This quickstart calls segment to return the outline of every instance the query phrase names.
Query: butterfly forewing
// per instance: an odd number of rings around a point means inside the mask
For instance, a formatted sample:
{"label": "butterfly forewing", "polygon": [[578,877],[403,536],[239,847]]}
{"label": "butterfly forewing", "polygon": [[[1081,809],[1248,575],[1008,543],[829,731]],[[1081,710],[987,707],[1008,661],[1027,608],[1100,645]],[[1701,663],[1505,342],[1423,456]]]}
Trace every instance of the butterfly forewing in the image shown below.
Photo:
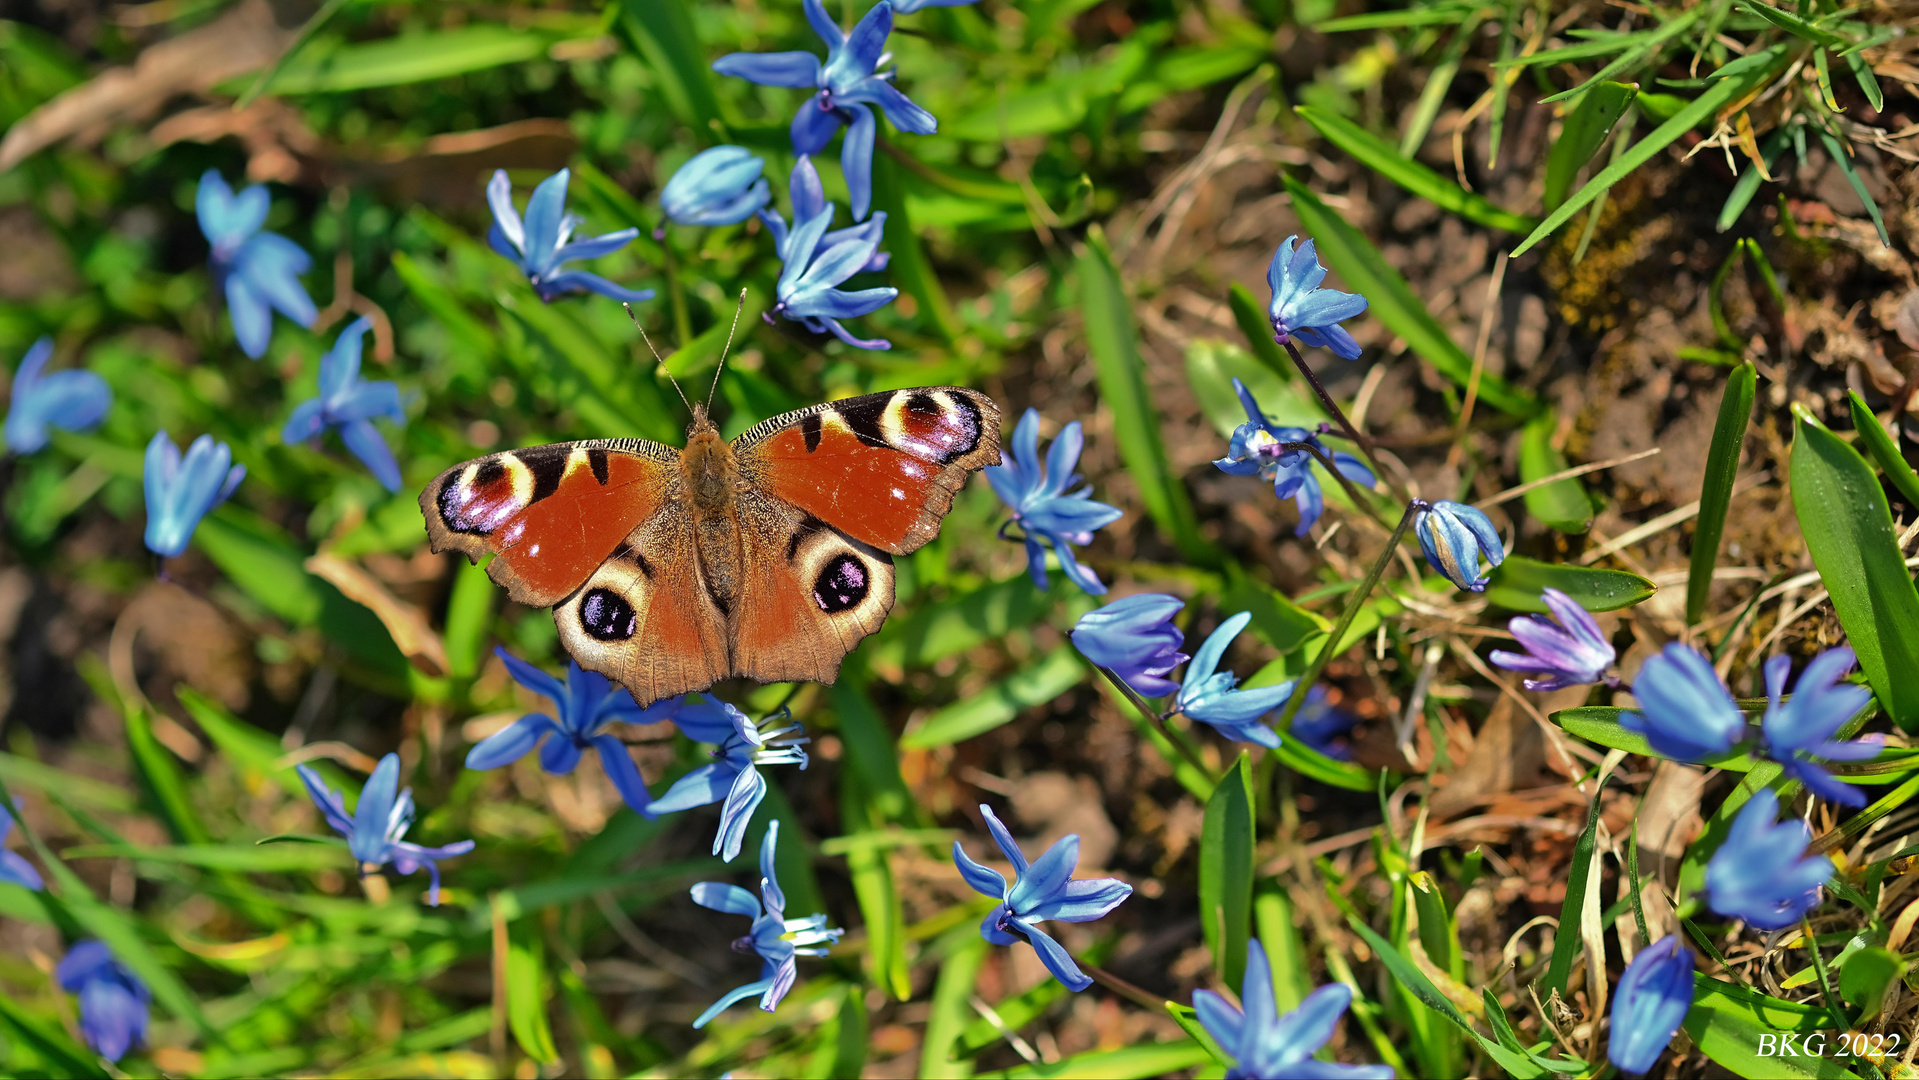
{"label": "butterfly forewing", "polygon": [[660,510],[680,459],[676,449],[635,438],[554,444],[494,454],[449,468],[426,487],[419,500],[433,551],[457,550],[477,562],[485,554],[497,555],[487,572],[518,604],[549,607],[576,590],[636,526]]}

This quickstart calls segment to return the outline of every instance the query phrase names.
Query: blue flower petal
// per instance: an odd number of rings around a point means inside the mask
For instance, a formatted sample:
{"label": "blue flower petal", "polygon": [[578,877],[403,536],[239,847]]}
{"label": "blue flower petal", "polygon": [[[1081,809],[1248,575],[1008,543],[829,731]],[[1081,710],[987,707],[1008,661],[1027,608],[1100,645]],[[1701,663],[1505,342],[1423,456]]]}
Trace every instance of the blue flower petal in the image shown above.
{"label": "blue flower petal", "polygon": [[773,53],[734,53],[721,57],[712,64],[712,69],[717,73],[741,78],[760,85],[795,88],[810,88],[817,85],[820,73],[820,62],[815,54],[800,51]]}

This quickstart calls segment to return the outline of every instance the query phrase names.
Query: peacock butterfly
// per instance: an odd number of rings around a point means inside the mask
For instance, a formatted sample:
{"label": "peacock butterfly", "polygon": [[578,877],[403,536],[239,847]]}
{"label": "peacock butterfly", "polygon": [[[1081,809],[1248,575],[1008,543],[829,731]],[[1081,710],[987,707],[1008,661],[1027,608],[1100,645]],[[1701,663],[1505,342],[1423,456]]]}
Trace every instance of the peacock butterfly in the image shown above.
{"label": "peacock butterfly", "polygon": [[496,556],[486,571],[519,604],[552,607],[561,643],[580,664],[625,685],[642,705],[739,675],[763,682],[806,680],[832,683],[847,652],[880,627],[895,600],[892,556],[910,553],[933,539],[970,471],[1000,462],[1000,412],[988,397],[966,388],[938,387],[881,392],[801,409],[762,422],[728,443],[698,405],[684,450],[633,437],[561,443],[493,454],[447,469],[419,497],[432,550]]}

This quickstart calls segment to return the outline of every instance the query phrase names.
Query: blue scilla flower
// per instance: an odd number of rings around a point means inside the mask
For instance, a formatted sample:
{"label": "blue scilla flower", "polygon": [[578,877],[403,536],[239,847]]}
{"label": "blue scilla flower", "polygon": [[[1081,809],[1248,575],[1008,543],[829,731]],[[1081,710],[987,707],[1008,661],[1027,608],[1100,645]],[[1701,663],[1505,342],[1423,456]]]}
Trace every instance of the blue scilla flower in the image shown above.
{"label": "blue scilla flower", "polygon": [[539,746],[542,769],[553,775],[569,775],[587,750],[597,751],[607,774],[628,805],[643,813],[653,800],[624,743],[605,730],[613,723],[645,724],[674,718],[686,702],[685,696],[661,700],[642,710],[626,691],[616,691],[605,676],[582,669],[577,662],[570,661],[565,683],[498,647],[494,650],[515,680],[524,688],[552,699],[559,717],[530,713],[472,747],[464,763],[468,769],[487,770],[507,765]]}
{"label": "blue scilla flower", "polygon": [[133,1046],[144,1041],[149,1023],[150,991],[144,982],[114,956],[106,944],[87,938],[75,943],[56,968],[55,978],[62,989],[79,997],[81,1030],[88,1044],[102,1057],[117,1063]]}
{"label": "blue scilla flower", "polygon": [[1796,924],[1820,902],[1819,888],[1834,875],[1835,865],[1826,854],[1807,854],[1812,837],[1804,821],[1794,818],[1778,822],[1779,798],[1769,787],[1756,792],[1736,816],[1725,837],[1707,864],[1706,887],[1709,906],[1720,915],[1740,919],[1762,930],[1779,930]]}
{"label": "blue scilla flower", "polygon": [[1067,494],[1066,488],[1081,479],[1074,471],[1084,444],[1079,421],[1068,422],[1052,444],[1042,466],[1038,446],[1039,413],[1030,407],[1016,426],[1010,447],[1003,452],[1003,464],[983,469],[992,488],[1013,511],[1013,522],[1022,529],[1029,562],[1029,574],[1039,589],[1048,589],[1044,546],[1039,542],[1041,538],[1049,541],[1067,578],[1092,595],[1104,595],[1108,588],[1073,556],[1070,544],[1090,544],[1093,532],[1123,516],[1121,509],[1089,499],[1091,484]]}
{"label": "blue scilla flower", "polygon": [[757,766],[777,764],[797,764],[804,770],[810,761],[801,746],[809,741],[799,723],[781,725],[791,717],[783,708],[757,726],[732,705],[710,700],[681,707],[673,719],[681,731],[691,739],[718,747],[711,754],[719,760],[686,773],[643,812],[650,817],[723,802],[721,821],[711,852],[729,862],[739,855],[753,812],[765,795],[767,783]]}
{"label": "blue scilla flower", "polygon": [[1677,935],[1669,935],[1638,953],[1622,975],[1616,989],[1611,1015],[1608,1058],[1620,1071],[1636,1075],[1647,1073],[1674,1037],[1690,1009],[1694,987],[1694,960]]}
{"label": "blue scilla flower", "polygon": [[895,287],[880,287],[849,291],[837,287],[856,274],[885,267],[888,257],[878,251],[885,219],[884,213],[876,213],[864,224],[829,232],[836,208],[825,202],[816,171],[808,158],[801,157],[795,167],[790,182],[795,219],[790,230],[776,213],[761,211],[761,217],[773,234],[783,266],[776,287],[776,304],[766,318],[776,314],[798,323],[815,334],[830,333],[852,346],[872,350],[890,349],[890,341],[857,339],[838,320],[868,314],[889,302],[899,293]]}
{"label": "blue scilla flower", "polygon": [[1234,430],[1227,456],[1214,462],[1219,469],[1233,475],[1258,475],[1273,482],[1277,497],[1294,499],[1301,518],[1294,534],[1304,537],[1322,515],[1324,503],[1320,481],[1313,472],[1314,457],[1302,450],[1286,450],[1286,444],[1306,443],[1329,455],[1342,475],[1362,487],[1372,488],[1376,477],[1357,457],[1343,452],[1327,450],[1314,433],[1305,428],[1276,426],[1266,418],[1251,394],[1239,379],[1233,378],[1233,385],[1249,419]]}
{"label": "blue scilla flower", "polygon": [[1468,505],[1442,500],[1431,503],[1416,513],[1414,528],[1428,563],[1462,591],[1483,592],[1489,582],[1489,575],[1478,572],[1482,557],[1494,569],[1505,559],[1503,546],[1496,529],[1483,511]]}
{"label": "blue scilla flower", "polygon": [[855,220],[864,219],[870,207],[872,160],[877,125],[870,106],[877,106],[900,131],[930,135],[937,130],[937,120],[891,85],[894,72],[877,70],[889,60],[884,45],[891,31],[895,6],[882,0],[859,21],[850,35],[844,33],[818,0],[801,0],[809,25],[828,47],[824,64],[812,53],[798,51],[764,54],[734,52],[715,61],[712,70],[763,85],[812,89],[816,92],[800,105],[789,130],[793,151],[803,156],[821,153],[841,124],[849,127],[840,155]]}
{"label": "blue scilla flower", "polygon": [[393,381],[365,381],[360,378],[364,334],[371,328],[371,320],[363,316],[345,328],[330,351],[320,359],[319,396],[297,406],[283,429],[282,440],[288,444],[319,438],[327,429],[337,430],[344,444],[389,491],[397,491],[401,484],[400,469],[384,438],[372,422],[374,417],[385,416],[398,424],[406,421],[397,386]]}
{"label": "blue scilla flower", "polygon": [[1357,359],[1361,347],[1339,323],[1363,313],[1369,304],[1365,297],[1319,286],[1328,271],[1318,263],[1314,242],[1310,238],[1294,248],[1296,237],[1290,235],[1277,249],[1267,274],[1272,296],[1268,311],[1276,342],[1285,345],[1292,337],[1309,346],[1330,348],[1341,359]]}
{"label": "blue scilla flower", "polygon": [[1696,762],[1728,752],[1749,734],[1745,717],[1706,657],[1686,644],[1672,643],[1644,662],[1631,689],[1640,709],[1619,714],[1621,726],[1644,735],[1655,753],[1674,760]]}
{"label": "blue scilla flower", "polygon": [[1357,722],[1356,716],[1330,703],[1325,686],[1315,685],[1308,690],[1306,697],[1288,729],[1287,736],[1331,758],[1350,761],[1352,754],[1348,746],[1335,740],[1347,734]]}
{"label": "blue scilla flower", "polygon": [[964,6],[979,2],[977,0],[893,0],[893,7],[895,15],[907,15],[931,7],[949,7]]}
{"label": "blue scilla flower", "polygon": [[1540,596],[1558,622],[1537,614],[1514,617],[1508,627],[1525,652],[1494,650],[1489,656],[1493,663],[1510,670],[1528,673],[1523,685],[1533,691],[1552,691],[1568,686],[1601,682],[1617,654],[1591,615],[1565,592],[1546,586]]}
{"label": "blue scilla flower", "polygon": [[35,891],[44,891],[44,883],[36,868],[18,853],[4,848],[4,843],[14,826],[14,818],[4,803],[0,803],[0,881],[20,886]]}
{"label": "blue scilla flower", "polygon": [[1373,1080],[1393,1077],[1391,1067],[1355,1065],[1319,1061],[1314,1056],[1332,1036],[1352,1000],[1352,990],[1339,982],[1315,989],[1293,1012],[1279,1015],[1269,958],[1259,939],[1250,940],[1241,991],[1241,1008],[1236,1008],[1221,995],[1209,990],[1196,990],[1193,995],[1193,1007],[1202,1026],[1234,1061],[1226,1073],[1227,1080],[1258,1080],[1262,1078],[1293,1077],[1305,1080]]}
{"label": "blue scilla flower", "polygon": [[1789,701],[1781,700],[1791,661],[1783,655],[1770,658],[1763,667],[1769,702],[1762,721],[1762,751],[1819,797],[1854,807],[1865,806],[1867,797],[1857,787],[1839,782],[1824,769],[1801,755],[1840,761],[1858,761],[1873,758],[1883,746],[1883,736],[1874,735],[1853,741],[1833,741],[1836,731],[1872,701],[1871,690],[1842,681],[1856,661],[1851,649],[1840,647],[1821,652],[1803,669]]}
{"label": "blue scilla flower", "polygon": [[1281,735],[1257,721],[1289,700],[1295,684],[1292,680],[1273,686],[1244,690],[1236,689],[1237,677],[1230,671],[1217,671],[1226,649],[1251,620],[1250,612],[1241,612],[1225,620],[1209,635],[1189,664],[1176,700],[1177,710],[1191,718],[1208,724],[1228,738],[1274,748],[1281,744]]}
{"label": "blue scilla flower", "polygon": [[771,1013],[797,980],[795,956],[827,956],[826,946],[838,942],[845,930],[827,927],[824,913],[797,919],[784,918],[786,899],[776,879],[775,865],[779,820],[769,821],[760,854],[760,897],[736,885],[704,881],[691,886],[692,900],[709,909],[750,917],[753,921],[748,934],[733,941],[734,952],[754,952],[762,959],[761,979],[730,991],[701,1014],[692,1025],[698,1030],[735,1002],[758,994],[761,1009]]}
{"label": "blue scilla flower", "polygon": [[1177,597],[1156,593],[1142,593],[1116,600],[1079,618],[1070,635],[1074,647],[1091,662],[1111,671],[1136,692],[1147,698],[1162,697],[1177,690],[1180,685],[1163,677],[1189,658],[1178,650],[1184,636],[1170,621],[1185,603]]}
{"label": "blue scilla flower", "polygon": [[277,310],[300,326],[312,326],[318,310],[298,277],[311,269],[312,258],[300,247],[281,235],[262,230],[271,202],[264,185],[252,185],[236,195],[216,170],[209,169],[202,177],[196,196],[197,221],[211,246],[211,264],[216,285],[224,291],[236,339],[247,356],[258,359],[264,353],[271,336],[272,311]]}
{"label": "blue scilla flower", "polygon": [[768,203],[771,188],[763,177],[764,161],[743,147],[724,145],[707,149],[696,155],[673,174],[661,190],[661,207],[667,217],[680,224],[712,226],[736,224],[751,217]]}
{"label": "blue scilla flower", "polygon": [[1079,835],[1067,834],[1030,865],[1009,832],[986,804],[979,807],[995,842],[1014,868],[1016,878],[1010,886],[1003,875],[970,859],[957,839],[953,847],[953,859],[966,882],[975,890],[999,901],[981,924],[981,935],[992,944],[1011,945],[1023,939],[1031,945],[1050,972],[1070,989],[1078,993],[1094,981],[1081,970],[1063,946],[1036,925],[1040,921],[1089,922],[1105,916],[1133,892],[1130,885],[1113,878],[1072,880],[1078,859]]}
{"label": "blue scilla flower", "polygon": [[346,812],[342,795],[328,787],[317,772],[303,764],[296,770],[328,824],[348,840],[348,846],[363,875],[391,863],[398,873],[409,876],[424,865],[432,878],[426,901],[431,906],[438,905],[440,877],[437,860],[467,853],[475,848],[474,840],[464,840],[433,849],[403,840],[416,815],[410,789],[399,789],[400,761],[396,754],[389,753],[381,759],[362,791],[353,815]]}
{"label": "blue scilla flower", "polygon": [[164,430],[157,433],[147,446],[143,477],[148,520],[145,532],[145,546],[161,557],[175,557],[182,554],[202,518],[231,495],[245,475],[245,465],[232,465],[230,448],[204,434],[194,440],[184,457]]}
{"label": "blue scilla flower", "polygon": [[511,183],[504,170],[496,170],[486,189],[494,220],[487,239],[495,251],[517,264],[543,301],[549,302],[570,293],[593,292],[624,302],[639,302],[653,297],[653,290],[629,290],[590,272],[561,269],[569,261],[602,257],[619,250],[638,236],[638,228],[629,228],[596,237],[571,240],[572,232],[583,220],[564,210],[570,171],[565,168],[540,183],[528,201],[524,222],[515,209],[511,197]]}
{"label": "blue scilla flower", "polygon": [[63,371],[48,375],[41,374],[54,353],[52,338],[42,336],[25,354],[14,376],[4,428],[5,448],[13,454],[31,454],[48,444],[50,429],[82,431],[99,424],[113,400],[105,380],[93,372],[82,370]]}

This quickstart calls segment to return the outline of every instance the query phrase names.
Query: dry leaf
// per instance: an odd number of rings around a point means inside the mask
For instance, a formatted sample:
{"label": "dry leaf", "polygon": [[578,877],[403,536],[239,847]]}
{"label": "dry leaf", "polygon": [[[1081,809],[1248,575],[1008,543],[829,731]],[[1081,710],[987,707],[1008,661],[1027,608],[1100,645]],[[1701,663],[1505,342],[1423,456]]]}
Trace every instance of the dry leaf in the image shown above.
{"label": "dry leaf", "polygon": [[350,599],[370,609],[385,626],[400,650],[418,669],[431,676],[442,676],[450,667],[442,640],[430,627],[424,614],[416,607],[397,599],[380,583],[358,566],[334,555],[323,553],[309,558],[304,565],[308,571],[332,584]]}

